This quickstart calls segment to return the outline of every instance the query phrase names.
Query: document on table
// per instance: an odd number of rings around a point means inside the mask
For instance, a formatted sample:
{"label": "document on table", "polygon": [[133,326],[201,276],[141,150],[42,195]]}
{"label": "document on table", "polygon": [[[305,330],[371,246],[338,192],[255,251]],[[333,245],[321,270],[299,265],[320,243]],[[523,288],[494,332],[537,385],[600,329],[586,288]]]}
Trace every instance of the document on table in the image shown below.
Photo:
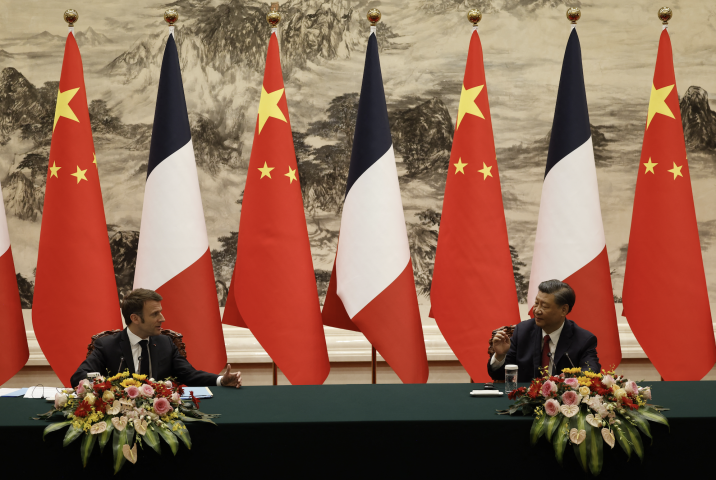
{"label": "document on table", "polygon": [[212,393],[208,387],[184,387],[184,392],[185,394],[181,397],[183,400],[187,400],[191,399],[189,391],[193,392],[194,396],[199,399],[204,399],[214,397]]}
{"label": "document on table", "polygon": [[23,396],[26,392],[29,389],[25,388],[0,388],[0,397],[16,397]]}
{"label": "document on table", "polygon": [[54,387],[32,386],[34,387],[29,387],[24,395],[24,398],[43,399],[50,399],[54,400],[56,393],[61,393],[64,387]]}

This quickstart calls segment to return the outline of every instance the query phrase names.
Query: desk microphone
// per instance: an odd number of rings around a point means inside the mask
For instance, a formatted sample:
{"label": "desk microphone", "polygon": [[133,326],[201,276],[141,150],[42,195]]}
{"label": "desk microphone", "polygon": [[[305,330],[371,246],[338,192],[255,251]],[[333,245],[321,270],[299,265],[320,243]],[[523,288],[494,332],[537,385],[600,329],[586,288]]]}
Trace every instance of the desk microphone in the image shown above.
{"label": "desk microphone", "polygon": [[572,365],[572,368],[576,368],[575,367],[569,356],[567,352],[565,352],[565,354],[569,360],[571,365]]}

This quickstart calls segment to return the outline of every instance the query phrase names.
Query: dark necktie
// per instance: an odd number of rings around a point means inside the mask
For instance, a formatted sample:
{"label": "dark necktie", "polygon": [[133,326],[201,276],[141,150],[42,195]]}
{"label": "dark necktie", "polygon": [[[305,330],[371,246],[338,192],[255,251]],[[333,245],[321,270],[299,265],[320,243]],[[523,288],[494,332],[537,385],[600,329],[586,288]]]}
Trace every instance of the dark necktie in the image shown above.
{"label": "dark necktie", "polygon": [[141,347],[140,365],[140,369],[138,373],[144,375],[149,375],[149,365],[148,344],[148,340],[142,340],[138,343]]}
{"label": "dark necktie", "polygon": [[546,334],[543,341],[542,358],[541,363],[541,367],[548,370],[549,366],[549,362],[550,356],[549,358],[550,350],[549,346],[550,336]]}

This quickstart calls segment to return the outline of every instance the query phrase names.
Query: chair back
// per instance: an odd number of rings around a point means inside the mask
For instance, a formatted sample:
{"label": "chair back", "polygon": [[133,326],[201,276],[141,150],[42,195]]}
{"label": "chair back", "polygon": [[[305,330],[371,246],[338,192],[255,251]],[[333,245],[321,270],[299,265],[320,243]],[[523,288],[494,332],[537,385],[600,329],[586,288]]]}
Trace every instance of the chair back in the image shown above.
{"label": "chair back", "polygon": [[[181,333],[168,329],[162,329],[160,334],[169,336],[179,351],[180,355],[185,358],[187,357],[186,346],[183,340],[183,336]],[[107,330],[96,334],[91,337],[91,341],[88,346],[87,358],[94,350],[96,341],[101,338],[117,334],[124,330],[116,329],[114,330]]]}

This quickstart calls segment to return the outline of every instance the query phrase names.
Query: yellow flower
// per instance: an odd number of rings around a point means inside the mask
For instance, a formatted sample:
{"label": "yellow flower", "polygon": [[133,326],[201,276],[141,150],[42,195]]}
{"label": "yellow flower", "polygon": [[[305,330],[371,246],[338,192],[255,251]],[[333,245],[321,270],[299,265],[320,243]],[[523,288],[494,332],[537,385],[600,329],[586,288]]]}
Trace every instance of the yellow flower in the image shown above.
{"label": "yellow flower", "polygon": [[582,377],[578,377],[579,384],[584,386],[588,386],[591,385],[591,381],[588,377],[584,376],[580,376]]}
{"label": "yellow flower", "polygon": [[589,371],[587,371],[583,374],[590,378],[602,378],[602,374],[598,373],[596,373]]}
{"label": "yellow flower", "polygon": [[590,393],[590,388],[587,386],[581,386],[579,389],[579,394],[583,396],[588,396]]}
{"label": "yellow flower", "polygon": [[148,375],[141,375],[134,373],[136,374],[132,374],[133,378],[137,380],[142,381],[146,380],[147,376]]}
{"label": "yellow flower", "polygon": [[139,381],[132,379],[125,379],[119,384],[123,387],[126,388],[130,386],[135,386],[139,387],[143,384]]}

